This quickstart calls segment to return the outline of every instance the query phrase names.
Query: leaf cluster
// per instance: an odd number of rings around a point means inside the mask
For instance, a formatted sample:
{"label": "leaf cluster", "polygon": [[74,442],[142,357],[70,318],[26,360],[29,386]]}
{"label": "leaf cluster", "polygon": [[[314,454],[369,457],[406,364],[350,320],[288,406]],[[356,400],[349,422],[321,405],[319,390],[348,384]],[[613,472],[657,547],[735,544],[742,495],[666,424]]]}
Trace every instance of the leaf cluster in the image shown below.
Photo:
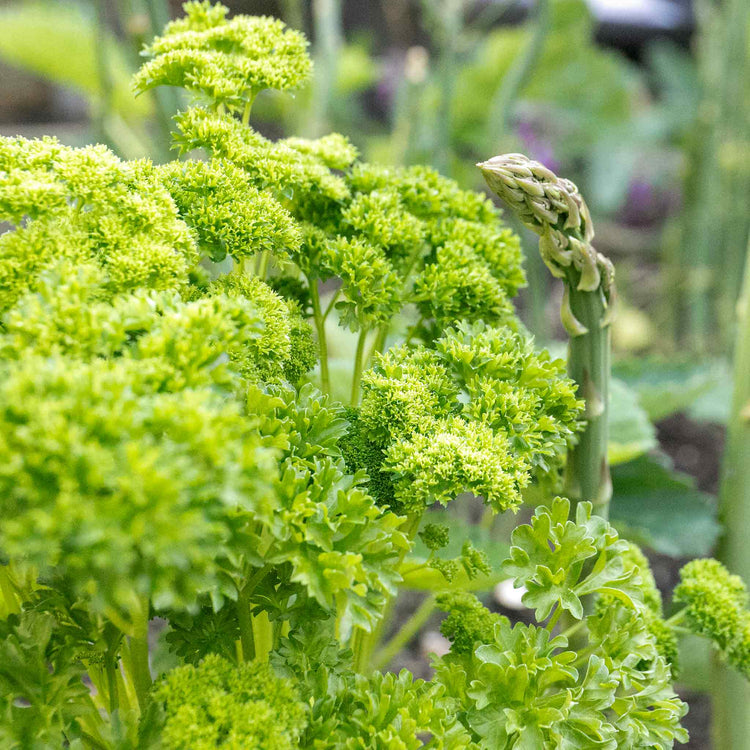
{"label": "leaf cluster", "polygon": [[[537,607],[537,621],[564,610],[580,623],[571,632],[586,627],[586,643],[573,647],[566,635],[553,635],[555,616],[546,626],[518,623],[512,627],[507,618],[488,612],[472,594],[450,594],[439,599],[439,606],[449,612],[441,630],[453,642],[450,654],[436,661],[437,680],[446,686],[448,694],[459,702],[461,720],[481,747],[504,748],[559,747],[582,748],[669,748],[688,737],[678,722],[687,709],[671,689],[671,672],[652,629],[655,618],[667,629],[660,617],[660,604],[648,572],[641,577],[642,554],[629,548],[603,520],[590,516],[590,509],[580,506],[575,521],[568,519],[568,500],[557,499],[551,508],[539,508],[530,523],[515,530],[511,555],[502,568],[529,589],[523,598],[528,606]],[[585,594],[603,603],[586,617],[580,599]]]}

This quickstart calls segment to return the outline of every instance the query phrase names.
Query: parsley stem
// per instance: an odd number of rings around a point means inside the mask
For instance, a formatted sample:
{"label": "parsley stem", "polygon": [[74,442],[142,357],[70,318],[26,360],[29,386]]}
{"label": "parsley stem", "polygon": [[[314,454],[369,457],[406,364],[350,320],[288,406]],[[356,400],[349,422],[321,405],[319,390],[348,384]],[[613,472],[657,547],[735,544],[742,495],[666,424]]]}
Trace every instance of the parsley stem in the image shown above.
{"label": "parsley stem", "polygon": [[246,662],[255,658],[255,642],[252,629],[252,618],[250,613],[249,596],[245,586],[239,593],[236,607],[237,611],[238,623],[240,631],[240,640],[242,648],[242,660]]}
{"label": "parsley stem", "polygon": [[[353,667],[358,673],[365,674],[370,670],[371,655],[379,641],[380,637],[385,630],[393,608],[395,597],[390,597],[386,603],[381,617],[370,633],[361,628],[356,628],[353,635],[351,644],[353,652]],[[423,514],[419,512],[409,514],[402,529],[410,543],[409,547],[402,550],[398,564],[401,565],[419,529]]]}
{"label": "parsley stem", "polygon": [[323,319],[326,320],[335,306],[335,304],[339,297],[341,292],[341,287],[333,293],[329,302],[323,314]]}
{"label": "parsley stem", "polygon": [[236,606],[239,627],[243,661],[250,661],[256,657],[258,650],[258,639],[254,629],[257,627],[251,614],[250,605],[250,597],[260,583],[271,570],[271,565],[266,565],[257,570],[238,591],[238,597]]}
{"label": "parsley stem", "polygon": [[547,622],[546,627],[547,631],[551,633],[556,625],[563,611],[562,607],[558,604],[555,610]]}
{"label": "parsley stem", "polygon": [[250,114],[254,100],[255,96],[252,96],[245,104],[243,111],[242,118],[242,122],[243,126],[248,126]]}
{"label": "parsley stem", "polygon": [[257,276],[262,280],[265,280],[267,274],[270,256],[270,251],[264,250],[259,256]]}
{"label": "parsley stem", "polygon": [[10,567],[7,565],[0,565],[0,590],[5,604],[0,610],[0,616],[4,619],[9,615],[15,613],[19,613],[21,610],[18,598],[16,592],[9,574]]}
{"label": "parsley stem", "polygon": [[404,343],[405,345],[409,343],[412,339],[423,322],[424,320],[424,316],[420,316],[416,323],[408,330]]}
{"label": "parsley stem", "polygon": [[682,622],[686,613],[687,609],[683,608],[666,620],[664,624],[670,627],[673,627]]}
{"label": "parsley stem", "polygon": [[435,608],[435,595],[428,595],[420,605],[401,627],[397,634],[380,649],[373,658],[373,668],[381,669],[388,665],[409,642],[429,619]]}
{"label": "parsley stem", "polygon": [[560,635],[565,638],[568,639],[578,631],[584,624],[582,620],[576,622],[566,629],[561,632]]}
{"label": "parsley stem", "polygon": [[112,715],[119,706],[119,694],[117,678],[118,667],[117,662],[117,653],[108,650],[105,657],[106,672],[109,697],[109,711]]}
{"label": "parsley stem", "polygon": [[324,393],[330,395],[330,381],[327,344],[325,325],[325,318],[321,310],[320,298],[317,279],[308,279],[308,283],[313,311],[313,316],[318,340],[321,380],[321,388]]}
{"label": "parsley stem", "polygon": [[362,373],[364,365],[364,358],[365,346],[369,330],[363,327],[360,331],[355,354],[354,367],[351,392],[351,402],[352,406],[356,406],[359,401],[360,385]]}
{"label": "parsley stem", "polygon": [[129,640],[131,664],[131,674],[139,706],[143,713],[148,703],[152,681],[149,664],[149,646],[148,642],[149,622],[149,601],[147,597],[140,600],[133,613],[133,633]]}

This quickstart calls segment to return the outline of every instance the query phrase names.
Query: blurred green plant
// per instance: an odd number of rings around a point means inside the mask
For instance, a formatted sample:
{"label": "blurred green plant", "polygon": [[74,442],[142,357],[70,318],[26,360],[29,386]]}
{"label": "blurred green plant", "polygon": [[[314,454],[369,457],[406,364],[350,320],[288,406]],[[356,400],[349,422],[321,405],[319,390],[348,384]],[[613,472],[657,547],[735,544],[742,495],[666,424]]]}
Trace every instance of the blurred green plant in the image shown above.
{"label": "blurred green plant", "polygon": [[[747,542],[747,532],[750,527],[750,240],[745,260],[743,285],[737,309],[737,331],[734,355],[734,389],[727,435],[727,444],[724,458],[720,496],[720,510],[725,529],[719,547],[719,557],[737,576],[746,576],[750,571],[750,553]],[[726,668],[716,664],[714,677],[717,684],[715,707],[717,713],[715,737],[718,746],[747,747],[750,736],[750,692],[746,684],[736,681]]]}
{"label": "blurred green plant", "polygon": [[154,101],[148,97],[136,99],[130,81],[135,68],[127,46],[112,33],[90,5],[74,3],[63,4],[36,0],[28,3],[9,5],[0,9],[0,58],[7,63],[32,72],[58,84],[69,87],[86,98],[95,119],[100,122],[100,135],[125,157],[135,158],[153,153],[152,134],[146,124],[154,109]]}
{"label": "blurred green plant", "polygon": [[[736,303],[739,295],[747,241],[750,234],[750,140],[747,124],[750,120],[750,28],[747,5],[743,0],[733,0],[720,4],[697,0],[698,36],[696,54],[698,102],[692,109],[693,115],[684,137],[685,160],[684,206],[665,237],[665,252],[668,308],[674,340],[696,352],[725,354],[730,348],[734,337]],[[661,64],[673,72],[675,67],[668,58],[662,57]],[[681,90],[683,86],[672,86],[671,91]]]}

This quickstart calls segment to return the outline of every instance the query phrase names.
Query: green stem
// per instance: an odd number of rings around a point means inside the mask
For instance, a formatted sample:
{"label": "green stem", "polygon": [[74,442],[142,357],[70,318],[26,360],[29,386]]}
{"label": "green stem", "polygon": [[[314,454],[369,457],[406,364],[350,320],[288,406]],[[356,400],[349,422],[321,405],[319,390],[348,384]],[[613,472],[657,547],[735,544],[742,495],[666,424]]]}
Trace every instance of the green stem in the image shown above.
{"label": "green stem", "polygon": [[97,0],[96,5],[97,25],[96,48],[95,46],[97,72],[100,98],[97,111],[96,120],[97,135],[101,142],[111,145],[108,135],[108,122],[112,109],[114,89],[108,54],[108,30],[106,6],[105,0]]}
{"label": "green stem", "polygon": [[[548,632],[552,632],[558,621],[563,612],[562,607],[558,604],[555,610],[545,626]],[[569,631],[572,628],[568,628]]]}
{"label": "green stem", "polygon": [[572,271],[566,278],[566,299],[569,303],[569,310],[585,329],[571,333],[568,358],[568,374],[577,383],[579,396],[584,399],[586,427],[579,435],[578,443],[569,449],[565,477],[565,493],[574,504],[583,501],[591,502],[595,514],[607,519],[612,489],[607,455],[608,441],[609,390],[611,350],[610,326],[607,317],[607,308],[601,290],[581,291],[577,289],[578,278]]}
{"label": "green stem", "polygon": [[273,648],[274,637],[273,630],[273,626],[266,611],[262,611],[257,615],[252,617],[252,628],[254,643],[254,650],[255,658],[267,663],[269,655]]}
{"label": "green stem", "polygon": [[0,610],[0,618],[4,619],[9,615],[15,613],[19,613],[21,610],[19,597],[16,594],[16,590],[10,575],[10,565],[0,565],[0,591],[3,596],[4,605]]}
{"label": "green stem", "polygon": [[363,327],[360,331],[358,338],[356,350],[355,354],[354,367],[351,390],[351,405],[356,406],[359,401],[360,386],[364,363],[364,356],[367,337],[369,330]]}
{"label": "green stem", "polygon": [[236,605],[243,661],[249,661],[255,658],[258,652],[256,636],[254,630],[254,619],[251,614],[250,597],[264,577],[270,572],[272,566],[266,565],[256,571],[247,581],[238,592],[238,597]]}
{"label": "green stem", "polygon": [[408,330],[406,337],[404,341],[404,345],[408,344],[412,339],[423,322],[424,320],[424,316],[420,316],[416,323]]}
{"label": "green stem", "polygon": [[[719,497],[720,516],[723,522],[724,534],[720,541],[718,556],[731,572],[741,576],[746,581],[750,581],[750,546],[747,542],[750,525],[750,243],[745,263],[743,287],[740,301],[737,307],[738,319],[734,360],[734,391],[722,471],[722,479]],[[714,716],[715,747],[744,750],[750,746],[750,685],[741,675],[714,660],[713,681]]]}
{"label": "green stem", "polygon": [[[370,633],[360,628],[356,628],[352,637],[353,667],[359,673],[367,673],[370,669],[372,655],[389,620],[394,603],[395,596],[387,601],[381,618]],[[422,518],[422,513],[413,513],[408,516],[406,524],[403,530],[409,541],[413,541],[419,528]],[[406,555],[408,549],[403,549],[398,562],[399,568]]]}
{"label": "green stem", "polygon": [[118,674],[117,656],[108,652],[106,656],[106,672],[109,700],[109,712],[111,716],[119,707],[119,693],[117,680]]}
{"label": "green stem", "polygon": [[[172,124],[172,118],[180,108],[180,96],[177,90],[173,87],[162,86],[155,89],[153,93],[156,106],[157,121],[161,135],[159,147],[160,155],[166,162],[170,157],[170,152]],[[153,35],[161,34],[164,28],[170,19],[170,10],[168,0],[144,0],[147,10]]]}
{"label": "green stem", "polygon": [[550,28],[550,0],[538,0],[536,5],[535,20],[533,31],[521,55],[517,56],[502,81],[490,104],[485,128],[486,148],[488,152],[493,152],[508,133],[510,118],[513,106],[540,57]]}
{"label": "green stem", "polygon": [[577,621],[571,625],[559,634],[567,639],[574,635],[583,627],[584,623],[583,621]]}
{"label": "green stem", "polygon": [[368,364],[371,363],[376,354],[383,352],[387,338],[390,329],[390,325],[386,323],[379,327],[375,338],[366,356],[365,360]]}
{"label": "green stem", "polygon": [[318,284],[316,279],[308,279],[308,283],[313,311],[313,318],[318,340],[321,377],[321,388],[324,393],[330,395],[330,381],[327,344],[325,325],[325,318],[321,310],[320,298],[319,293]]}
{"label": "green stem", "polygon": [[148,703],[152,681],[149,664],[149,646],[148,642],[149,622],[149,603],[148,598],[143,598],[133,613],[133,631],[129,640],[132,677],[140,710],[144,711]]}
{"label": "green stem", "polygon": [[314,91],[308,123],[312,137],[318,137],[328,129],[331,117],[340,52],[343,42],[341,11],[341,0],[313,0],[312,8],[315,37],[314,46],[314,60],[315,70]]}
{"label": "green stem", "polygon": [[259,255],[258,263],[257,274],[260,279],[265,280],[267,274],[270,257],[270,251],[265,250]]}
{"label": "green stem", "polygon": [[243,661],[251,661],[255,656],[255,643],[253,635],[252,622],[252,617],[250,613],[249,595],[246,591],[246,587],[240,591],[236,605],[237,611],[238,623],[240,631],[240,639],[242,647],[242,655]]}
{"label": "green stem", "polygon": [[339,297],[341,293],[341,288],[338,288],[331,296],[331,298],[323,314],[324,321],[326,320],[334,308],[335,304]]}
{"label": "green stem", "polygon": [[249,119],[253,103],[255,97],[254,96],[245,103],[241,120],[243,126],[247,127],[249,123]]}
{"label": "green stem", "polygon": [[435,608],[435,595],[428,595],[417,609],[401,627],[398,633],[376,653],[373,659],[373,669],[382,669],[388,665],[412,639],[429,619]]}

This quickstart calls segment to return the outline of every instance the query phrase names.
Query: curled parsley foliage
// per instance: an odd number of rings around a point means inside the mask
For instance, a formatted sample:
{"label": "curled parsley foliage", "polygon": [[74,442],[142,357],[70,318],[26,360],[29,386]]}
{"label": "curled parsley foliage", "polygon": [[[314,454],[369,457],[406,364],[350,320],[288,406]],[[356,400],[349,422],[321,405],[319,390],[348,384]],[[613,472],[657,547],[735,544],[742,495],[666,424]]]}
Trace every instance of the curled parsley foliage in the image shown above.
{"label": "curled parsley foliage", "polygon": [[721,654],[722,659],[750,679],[750,612],[748,608],[748,594],[744,582],[737,576],[730,574],[722,564],[712,559],[691,561],[680,570],[681,581],[674,591],[675,602],[686,604],[680,615],[691,630],[710,639]]}
{"label": "curled parsley foliage", "polygon": [[50,137],[39,141],[28,141],[22,138],[1,138],[0,143],[0,218],[16,226],[15,230],[0,235],[0,311],[6,311],[25,291],[34,291],[39,272],[64,258],[76,263],[93,262],[107,272],[103,292],[108,296],[141,288],[184,291],[199,257],[189,229],[179,216],[177,208],[150,164],[143,162],[122,162],[102,145],[71,150]]}
{"label": "curled parsley foliage", "polygon": [[511,577],[517,587],[523,586],[527,589],[523,597],[524,605],[535,609],[536,620],[545,620],[555,608],[567,611],[578,620],[582,618],[584,610],[581,597],[595,593],[606,594],[621,600],[629,606],[637,606],[642,600],[641,583],[636,566],[625,566],[622,553],[628,548],[627,542],[619,539],[616,531],[604,520],[591,514],[591,503],[581,503],[576,508],[575,520],[569,520],[570,504],[567,499],[557,497],[551,507],[538,507],[529,525],[518,526],[512,534],[510,558],[503,564],[503,571]]}
{"label": "curled parsley foliage", "polygon": [[363,378],[363,399],[359,417],[360,434],[381,447],[385,458],[382,467],[393,475],[393,500],[398,508],[415,513],[436,500],[445,504],[466,490],[482,497],[497,512],[518,506],[522,491],[535,471],[552,469],[576,430],[581,407],[571,382],[563,376],[563,363],[533,349],[533,345],[520,334],[506,328],[489,328],[481,323],[460,324],[435,342],[435,349],[399,347],[389,350]]}
{"label": "curled parsley foliage", "polygon": [[[578,623],[569,631],[585,630],[588,643],[584,648],[572,649],[566,636],[553,634],[555,616],[546,627],[518,623],[512,627],[508,619],[489,612],[470,594],[453,594],[442,597],[438,605],[450,613],[441,626],[444,634],[453,642],[450,654],[436,661],[437,680],[447,686],[448,694],[460,702],[462,720],[481,747],[504,748],[560,747],[571,748],[668,748],[688,738],[679,723],[687,708],[671,690],[671,672],[651,627],[656,614],[645,602],[653,603],[653,587],[647,572],[643,579],[634,560],[641,561],[604,521],[590,515],[590,508],[580,506],[575,522],[568,519],[568,500],[557,499],[552,508],[539,508],[530,523],[514,531],[512,552],[503,569],[529,588],[524,598],[528,606],[537,607],[537,620],[543,620],[552,612],[568,611]],[[595,597],[608,603],[584,618],[581,596]]]}
{"label": "curled parsley foliage", "polygon": [[285,28],[282,22],[272,18],[239,16],[230,20],[226,18],[228,10],[224,5],[198,1],[184,3],[186,17],[168,23],[162,36],[156,38],[145,52],[151,58],[134,77],[136,90],[141,92],[160,85],[178,86],[199,94],[210,102],[232,109],[240,108],[253,101],[259,92],[268,88],[283,90],[296,87],[308,77],[312,65],[306,52],[307,42],[302,34]]}
{"label": "curled parsley foliage", "polygon": [[[192,93],[190,106],[176,117],[175,144],[185,159],[165,165],[122,161],[101,145],[72,150],[51,139],[0,138],[0,219],[11,227],[0,236],[0,744],[10,748],[251,747],[281,749],[667,748],[686,737],[678,722],[685,708],[671,690],[676,621],[712,638],[727,660],[747,673],[746,590],[718,565],[704,560],[686,567],[676,597],[686,607],[668,622],[644,556],[582,503],[572,519],[568,502],[558,498],[515,532],[504,572],[527,590],[523,601],[536,612],[537,624],[512,626],[456,584],[492,574],[487,555],[467,541],[454,560],[435,555],[448,544],[448,528],[428,524],[421,534],[442,581],[427,601],[448,612],[441,629],[453,644],[430,682],[369,670],[368,656],[410,560],[406,560],[425,508],[474,492],[495,512],[517,508],[530,481],[556,471],[579,426],[582,406],[561,362],[535,349],[512,310],[511,299],[523,284],[519,243],[490,201],[425,167],[391,168],[364,163],[345,136],[271,141],[248,126],[251,103],[263,88],[293,89],[310,73],[305,39],[271,18],[229,17],[224,6],[192,1],[148,48],[136,90],[171,84]],[[327,369],[326,323],[335,320],[359,335],[350,404],[334,402]],[[151,684],[148,623],[156,614],[168,623],[165,641],[178,665]],[[391,348],[395,320],[410,326],[405,338]],[[573,622],[564,635],[555,633],[563,610]]]}
{"label": "curled parsley foliage", "polygon": [[208,655],[198,667],[187,665],[173,669],[153,690],[154,701],[163,708],[166,717],[162,737],[163,746],[169,750],[178,750],[189,747],[198,750],[226,747],[255,747],[270,750],[293,750],[299,747],[298,741],[304,725],[305,711],[291,682],[275,676],[267,665],[257,662],[235,665],[217,655]]}

